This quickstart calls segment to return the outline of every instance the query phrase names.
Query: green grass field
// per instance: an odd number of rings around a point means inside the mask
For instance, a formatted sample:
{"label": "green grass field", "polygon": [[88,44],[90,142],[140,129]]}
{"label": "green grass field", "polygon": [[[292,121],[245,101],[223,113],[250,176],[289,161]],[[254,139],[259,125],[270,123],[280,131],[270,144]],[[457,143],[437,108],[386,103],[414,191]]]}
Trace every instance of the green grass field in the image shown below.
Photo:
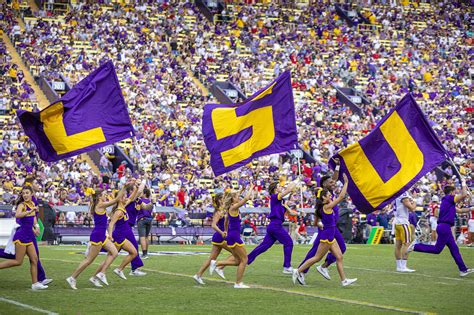
{"label": "green grass field", "polygon": [[[362,312],[375,313],[400,312],[425,313],[461,313],[466,314],[474,312],[474,274],[461,279],[447,248],[439,255],[412,253],[408,266],[417,270],[415,274],[401,274],[394,272],[393,246],[385,245],[372,246],[362,245],[349,245],[345,258],[345,269],[348,277],[358,277],[358,282],[350,287],[341,287],[335,266],[330,269],[331,281],[324,280],[313,268],[308,274],[306,287],[292,285],[291,276],[282,274],[283,249],[281,245],[277,245],[262,255],[247,269],[244,282],[253,288],[245,290],[233,290],[232,283],[235,277],[235,268],[229,266],[225,271],[228,283],[213,276],[205,275],[206,286],[197,286],[192,277],[206,257],[205,255],[176,255],[154,256],[145,261],[144,269],[149,274],[145,277],[130,277],[126,280],[119,279],[110,270],[108,274],[110,286],[102,289],[93,287],[88,280],[93,268],[87,269],[78,280],[78,291],[71,290],[65,280],[84,256],[76,253],[85,250],[84,246],[58,246],[40,247],[40,253],[48,276],[55,280],[46,291],[31,291],[27,260],[20,268],[0,270],[0,314],[22,314],[37,313],[42,310],[50,313],[72,314],[110,313],[117,314],[166,313],[237,313],[248,311],[254,313],[358,313]],[[210,246],[152,246],[151,251],[209,252]],[[309,248],[307,245],[294,246],[293,265],[297,266]],[[467,265],[474,266],[474,249],[462,247],[461,252]],[[37,311],[18,305],[14,305],[11,301],[34,307]],[[102,261],[104,257],[100,256],[95,263]],[[113,264],[118,263],[120,256]],[[254,247],[248,246],[247,251]]]}

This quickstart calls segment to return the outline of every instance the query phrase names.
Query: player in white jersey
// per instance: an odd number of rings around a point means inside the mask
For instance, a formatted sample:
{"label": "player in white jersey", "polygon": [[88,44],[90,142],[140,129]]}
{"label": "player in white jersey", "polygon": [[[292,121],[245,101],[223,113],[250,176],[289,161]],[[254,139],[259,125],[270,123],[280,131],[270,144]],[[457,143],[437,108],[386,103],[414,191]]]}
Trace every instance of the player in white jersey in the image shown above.
{"label": "player in white jersey", "polygon": [[437,230],[437,224],[439,213],[439,197],[435,195],[435,196],[432,197],[432,202],[430,205],[430,216],[429,220],[431,229],[431,242],[433,246],[436,242],[437,238],[436,228]]}
{"label": "player in white jersey", "polygon": [[396,208],[394,220],[395,230],[395,246],[396,270],[399,272],[414,272],[414,270],[407,268],[407,261],[408,253],[406,252],[408,247],[411,242],[411,230],[409,220],[409,211],[415,211],[416,207],[415,201],[411,198],[408,192],[405,192],[395,200],[395,206]]}

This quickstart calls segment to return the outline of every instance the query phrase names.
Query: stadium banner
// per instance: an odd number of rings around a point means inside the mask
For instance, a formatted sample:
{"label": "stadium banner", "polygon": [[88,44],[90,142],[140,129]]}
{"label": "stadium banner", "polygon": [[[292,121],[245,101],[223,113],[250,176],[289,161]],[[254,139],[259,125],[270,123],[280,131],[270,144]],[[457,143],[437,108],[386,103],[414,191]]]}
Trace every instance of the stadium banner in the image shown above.
{"label": "stadium banner", "polygon": [[282,75],[241,103],[233,104],[207,104],[204,108],[202,127],[205,143],[211,155],[210,161],[213,171],[216,176],[229,172],[249,163],[252,159],[266,155],[288,151],[295,148],[297,144],[297,134],[294,101],[292,91],[290,71],[285,71]]}
{"label": "stadium banner", "polygon": [[112,61],[108,61],[95,70],[77,84],[60,99],[39,112],[30,112],[22,110],[16,112],[26,134],[35,144],[40,158],[47,162],[57,161],[108,145],[133,136],[134,132],[127,108]]}
{"label": "stadium banner", "polygon": [[408,189],[427,173],[448,158],[449,154],[445,149],[411,94],[407,94],[399,102],[375,127],[366,137],[339,152],[330,159],[329,165],[333,170],[335,167],[334,158],[339,158],[341,163],[340,170],[340,180],[343,172],[349,177],[348,193],[358,210],[366,214],[383,207],[390,203]]}

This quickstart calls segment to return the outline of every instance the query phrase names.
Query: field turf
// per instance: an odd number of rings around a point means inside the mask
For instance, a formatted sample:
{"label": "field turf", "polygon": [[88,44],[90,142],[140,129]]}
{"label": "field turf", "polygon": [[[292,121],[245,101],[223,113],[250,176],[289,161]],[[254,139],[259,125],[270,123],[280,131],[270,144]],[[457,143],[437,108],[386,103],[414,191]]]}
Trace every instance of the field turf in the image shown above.
{"label": "field turf", "polygon": [[[55,279],[48,290],[35,292],[30,290],[29,264],[26,259],[22,267],[0,270],[0,314],[37,314],[42,313],[77,314],[106,313],[110,314],[215,313],[233,314],[250,313],[282,314],[345,313],[411,313],[474,314],[474,274],[461,278],[447,248],[439,255],[412,253],[407,266],[417,270],[414,274],[401,274],[394,272],[393,245],[370,246],[366,245],[349,245],[345,256],[345,271],[349,278],[358,277],[357,284],[342,289],[335,266],[330,269],[331,281],[324,280],[313,268],[306,277],[307,287],[292,284],[290,275],[282,274],[283,251],[281,245],[276,245],[258,258],[247,270],[243,281],[253,288],[245,290],[233,289],[232,283],[235,278],[235,267],[225,268],[227,282],[206,272],[204,279],[206,286],[198,286],[192,278],[207,255],[166,255],[154,256],[146,260],[143,270],[149,273],[144,277],[130,277],[126,269],[127,280],[120,279],[109,270],[108,277],[111,286],[104,288],[95,288],[88,280],[92,271],[105,256],[98,257],[93,268],[86,269],[77,281],[78,291],[71,290],[65,280],[82,259],[85,246],[40,246],[40,255],[48,276]],[[151,252],[209,252],[210,246],[163,246],[151,246]],[[308,250],[308,244],[294,247],[293,266],[297,266]],[[474,267],[474,248],[461,247],[461,252],[467,265]],[[121,257],[112,264],[117,265]],[[247,246],[248,251],[255,246]]]}

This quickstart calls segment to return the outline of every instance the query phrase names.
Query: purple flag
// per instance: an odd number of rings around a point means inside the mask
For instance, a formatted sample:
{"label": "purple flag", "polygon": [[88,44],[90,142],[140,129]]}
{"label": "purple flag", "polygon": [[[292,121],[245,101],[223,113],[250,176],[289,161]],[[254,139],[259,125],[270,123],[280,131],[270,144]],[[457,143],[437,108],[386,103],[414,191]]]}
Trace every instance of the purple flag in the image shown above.
{"label": "purple flag", "polygon": [[423,176],[449,157],[447,152],[430,126],[429,122],[411,95],[407,94],[377,125],[367,136],[333,156],[329,164],[333,170],[335,165],[332,159],[336,157],[340,158],[341,165],[340,170],[340,180],[344,172],[349,178],[348,192],[358,210],[364,213],[369,213],[377,209],[381,209],[407,190]]}
{"label": "purple flag", "polygon": [[204,108],[202,127],[205,143],[211,154],[210,163],[216,176],[236,169],[248,163],[253,159],[265,155],[287,151],[295,148],[297,141],[297,135],[294,104],[291,83],[290,71],[286,71],[266,87],[260,90],[242,103],[238,104],[207,104]]}
{"label": "purple flag", "polygon": [[41,159],[48,162],[56,161],[80,154],[130,137],[134,135],[133,128],[114,68],[113,63],[108,61],[90,74],[76,85],[60,99],[46,108],[39,112],[30,112],[22,110],[16,112],[26,134],[35,144]]}

